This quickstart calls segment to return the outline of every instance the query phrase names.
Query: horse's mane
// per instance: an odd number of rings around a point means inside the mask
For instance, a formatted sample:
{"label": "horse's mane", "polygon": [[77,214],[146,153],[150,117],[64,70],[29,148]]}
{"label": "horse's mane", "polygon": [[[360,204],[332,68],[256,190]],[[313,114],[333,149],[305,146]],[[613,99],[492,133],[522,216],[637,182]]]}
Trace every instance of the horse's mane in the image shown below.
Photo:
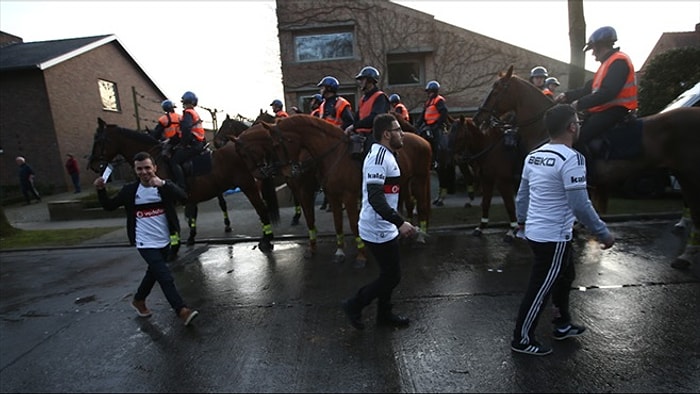
{"label": "horse's mane", "polygon": [[108,125],[105,127],[105,131],[112,129],[119,133],[123,134],[127,137],[133,140],[144,143],[156,144],[159,142],[146,132],[134,130],[122,127],[115,125]]}
{"label": "horse's mane", "polygon": [[345,135],[342,129],[322,119],[306,114],[298,114],[284,119],[277,123],[277,127],[282,131],[290,132],[305,133],[311,132],[307,128],[313,128],[324,134],[339,138],[343,138]]}

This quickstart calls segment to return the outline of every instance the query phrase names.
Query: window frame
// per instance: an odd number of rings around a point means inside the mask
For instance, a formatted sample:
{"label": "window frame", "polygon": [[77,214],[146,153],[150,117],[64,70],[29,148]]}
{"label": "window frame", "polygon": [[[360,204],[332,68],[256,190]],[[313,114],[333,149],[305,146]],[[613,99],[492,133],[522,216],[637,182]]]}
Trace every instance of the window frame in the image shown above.
{"label": "window frame", "polygon": [[[304,63],[309,62],[329,61],[338,60],[343,60],[354,59],[356,50],[355,45],[356,39],[354,30],[350,29],[351,30],[333,30],[311,31],[300,34],[295,34],[293,38],[294,58],[296,62]],[[320,57],[302,59],[300,56],[299,46],[302,39],[316,37],[318,39],[324,36],[342,35],[346,34],[350,36],[350,54],[346,56],[330,57],[324,57],[322,53]]]}
{"label": "window frame", "polygon": [[118,87],[116,82],[111,81],[104,79],[98,78],[98,90],[102,108],[104,111],[115,112],[119,113],[122,111],[120,101]]}

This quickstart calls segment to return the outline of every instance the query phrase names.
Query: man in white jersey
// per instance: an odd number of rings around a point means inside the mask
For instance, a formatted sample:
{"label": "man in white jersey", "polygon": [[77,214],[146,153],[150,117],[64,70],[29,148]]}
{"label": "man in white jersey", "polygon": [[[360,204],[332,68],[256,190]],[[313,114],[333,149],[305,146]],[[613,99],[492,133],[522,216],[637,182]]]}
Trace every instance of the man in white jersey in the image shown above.
{"label": "man in white jersey", "polygon": [[363,162],[363,182],[362,205],[358,224],[360,236],[379,265],[380,272],[378,278],[358,290],[356,295],[342,302],[342,307],[353,327],[360,330],[365,328],[361,315],[362,309],[374,300],[378,298],[377,313],[377,325],[395,327],[407,327],[410,319],[392,313],[391,297],[394,288],[400,283],[400,266],[399,237],[412,237],[416,232],[415,227],[400,216],[397,211],[400,187],[400,170],[395,155],[402,146],[404,133],[393,115],[384,113],[376,116],[373,122],[373,131],[374,142]]}
{"label": "man in white jersey", "polygon": [[560,340],[581,335],[585,331],[585,327],[572,324],[569,309],[569,293],[575,274],[572,258],[572,227],[576,219],[602,242],[602,249],[609,249],[614,243],[614,238],[593,208],[587,194],[585,158],[572,147],[578,137],[580,129],[578,116],[575,109],[569,105],[559,104],[548,110],[544,120],[550,136],[550,142],[533,151],[526,157],[516,201],[516,213],[519,224],[525,235],[534,254],[534,261],[528,286],[520,306],[511,347],[516,352],[534,355],[548,355],[553,350],[536,342],[534,335],[539,317],[551,293],[554,310],[554,324],[553,339]]}
{"label": "man in white jersey", "polygon": [[94,182],[100,203],[104,209],[110,211],[124,205],[127,219],[127,233],[131,244],[136,246],[139,252],[149,266],[132,301],[132,307],[136,310],[139,317],[148,317],[153,314],[144,302],[157,281],[167,300],[177,315],[187,327],[199,313],[187,307],[176,288],[173,276],[166,263],[170,247],[170,236],[179,229],[175,202],[186,198],[186,193],[175,183],[161,179],[156,175],[157,167],[152,157],[144,151],[134,156],[134,169],[139,180],[125,185],[114,198],[109,198],[105,190],[105,179],[98,177]]}

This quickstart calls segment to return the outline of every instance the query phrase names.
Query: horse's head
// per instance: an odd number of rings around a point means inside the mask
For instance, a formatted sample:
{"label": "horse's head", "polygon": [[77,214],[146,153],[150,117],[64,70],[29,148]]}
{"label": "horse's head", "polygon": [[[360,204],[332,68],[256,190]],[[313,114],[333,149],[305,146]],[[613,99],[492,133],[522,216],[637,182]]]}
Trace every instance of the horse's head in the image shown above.
{"label": "horse's head", "polygon": [[458,155],[470,155],[477,151],[483,143],[483,135],[471,118],[460,115],[459,119],[452,122],[448,137],[448,145],[451,151]]}
{"label": "horse's head", "polygon": [[218,149],[225,145],[230,139],[230,137],[235,137],[239,136],[242,132],[250,127],[250,125],[242,121],[230,118],[228,114],[222,123],[220,128],[214,136],[213,140],[214,146]]}
{"label": "horse's head", "polygon": [[114,127],[114,125],[108,125],[105,121],[98,117],[98,125],[95,132],[92,150],[88,160],[87,167],[93,171],[100,174],[102,173],[110,161],[114,159],[118,154],[112,149],[110,149],[110,145],[108,142],[108,129]]}
{"label": "horse's head", "polygon": [[260,109],[260,112],[258,116],[254,121],[253,123],[256,124],[262,122],[271,123],[275,123],[276,119],[274,115],[270,114],[265,110]]}
{"label": "horse's head", "polygon": [[479,127],[484,129],[491,125],[492,122],[505,112],[515,109],[515,95],[509,94],[509,90],[515,77],[513,75],[513,66],[511,65],[505,73],[501,72],[493,85],[491,90],[473,118],[473,122]]}
{"label": "horse's head", "polygon": [[238,137],[229,137],[235,144],[237,152],[253,176],[259,179],[265,179],[275,176],[277,172],[277,161],[274,154],[273,141],[270,130],[265,123],[260,124],[255,124],[241,133]]}
{"label": "horse's head", "polygon": [[410,132],[415,133],[418,131],[417,130],[414,125],[408,122],[400,115],[395,112],[391,111],[393,112],[390,112],[399,123],[401,128],[404,132]]}

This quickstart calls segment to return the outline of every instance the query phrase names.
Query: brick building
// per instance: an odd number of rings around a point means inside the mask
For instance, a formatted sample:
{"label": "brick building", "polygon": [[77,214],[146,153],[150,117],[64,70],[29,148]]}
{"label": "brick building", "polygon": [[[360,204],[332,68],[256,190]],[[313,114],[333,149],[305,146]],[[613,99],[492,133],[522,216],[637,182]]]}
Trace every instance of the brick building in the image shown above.
{"label": "brick building", "polygon": [[[504,71],[512,64],[517,75],[527,78],[532,67],[542,65],[566,87],[568,83],[569,64],[437,20],[431,15],[385,0],[359,0],[352,2],[332,0],[320,6],[318,2],[307,0],[276,0],[284,93],[287,107],[297,106],[308,111],[308,102],[311,95],[318,92],[317,83],[326,75],[335,76],[341,83],[339,94],[350,100],[355,108],[360,95],[354,77],[364,65],[372,65],[380,71],[382,79],[378,85],[388,94],[398,93],[413,116],[420,114],[426,96],[423,88],[429,80],[438,80],[451,113],[473,114],[487,94],[499,71]],[[593,73],[586,71],[586,79],[592,78]]]}
{"label": "brick building", "polygon": [[98,117],[127,128],[138,129],[146,127],[140,115],[156,118],[161,111],[159,103],[166,97],[144,71],[127,52],[114,35],[110,35],[26,43],[18,37],[0,31],[0,143],[3,153],[0,157],[0,183],[5,197],[18,193],[17,167],[14,160],[16,156],[24,156],[37,174],[37,185],[40,190],[55,192],[70,190],[72,184],[64,166],[66,154],[73,153],[81,168],[81,184],[90,185],[96,175],[86,169],[86,156],[90,154]]}

